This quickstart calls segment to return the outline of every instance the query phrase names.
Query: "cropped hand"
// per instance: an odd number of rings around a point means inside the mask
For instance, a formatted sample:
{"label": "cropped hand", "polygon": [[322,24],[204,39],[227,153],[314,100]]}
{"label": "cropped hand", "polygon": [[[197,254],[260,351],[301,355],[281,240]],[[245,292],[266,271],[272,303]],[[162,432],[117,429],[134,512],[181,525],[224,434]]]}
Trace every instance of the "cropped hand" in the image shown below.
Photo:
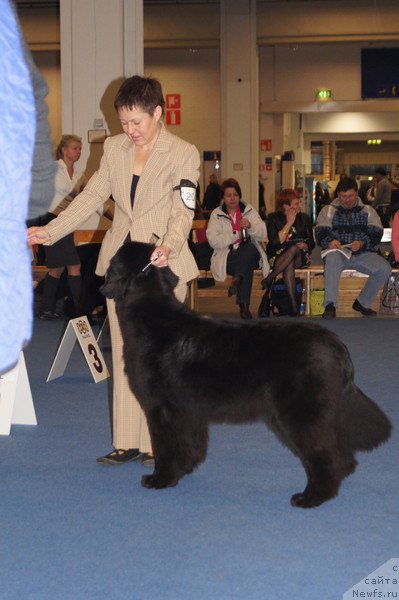
{"label": "cropped hand", "polygon": [[308,245],[304,242],[300,242],[296,244],[296,247],[300,248],[299,249],[307,251],[308,249]]}
{"label": "cropped hand", "polygon": [[170,248],[166,246],[159,246],[155,247],[150,259],[155,267],[161,268],[168,266],[168,257],[170,253]]}
{"label": "cropped hand", "polygon": [[337,249],[341,247],[341,242],[339,240],[335,239],[329,243],[328,248],[333,249]]}
{"label": "cropped hand", "polygon": [[50,237],[45,230],[41,227],[35,226],[28,228],[28,245],[32,246],[33,245],[46,243],[50,241]]}
{"label": "cropped hand", "polygon": [[251,224],[249,220],[247,218],[243,218],[241,221],[241,227],[249,229],[251,228]]}

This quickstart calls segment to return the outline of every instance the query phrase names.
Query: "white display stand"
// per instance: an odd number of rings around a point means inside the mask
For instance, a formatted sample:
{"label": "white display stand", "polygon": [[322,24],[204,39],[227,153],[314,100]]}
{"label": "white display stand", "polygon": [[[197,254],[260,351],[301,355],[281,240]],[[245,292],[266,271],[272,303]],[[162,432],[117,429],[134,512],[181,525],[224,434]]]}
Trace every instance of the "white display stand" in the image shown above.
{"label": "white display stand", "polygon": [[78,341],[82,350],[83,354],[96,383],[109,377],[109,373],[93,332],[86,316],[82,316],[74,319],[71,319],[68,324],[47,378],[47,382],[62,376],[64,372],[76,341]]}
{"label": "white display stand", "polygon": [[26,425],[37,425],[37,422],[24,356],[21,351],[17,365],[14,368],[0,376],[0,435],[10,435],[11,424]]}
{"label": "white display stand", "polygon": [[104,334],[105,332],[109,332],[109,322],[108,315],[106,315],[106,316],[103,323],[99,333],[97,337],[97,343],[98,343]]}

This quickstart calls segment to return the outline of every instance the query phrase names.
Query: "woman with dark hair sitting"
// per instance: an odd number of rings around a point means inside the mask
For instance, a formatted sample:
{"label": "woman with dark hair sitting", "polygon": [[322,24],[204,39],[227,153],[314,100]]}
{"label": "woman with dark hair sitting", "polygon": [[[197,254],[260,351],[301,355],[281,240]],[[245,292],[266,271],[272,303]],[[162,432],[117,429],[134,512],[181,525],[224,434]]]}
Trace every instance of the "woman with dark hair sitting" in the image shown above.
{"label": "woman with dark hair sitting", "polygon": [[262,266],[264,277],[269,271],[269,267],[266,254],[261,244],[266,238],[266,225],[254,207],[242,201],[242,195],[239,183],[235,179],[231,178],[222,182],[220,189],[222,203],[211,214],[206,233],[210,245],[213,249],[211,260],[211,269],[214,279],[218,281],[225,281],[227,274],[232,275],[233,279],[228,291],[229,296],[236,295],[241,318],[246,319],[252,318],[249,308],[254,270]]}
{"label": "woman with dark hair sitting", "polygon": [[282,189],[279,194],[277,200],[278,210],[269,215],[267,223],[268,243],[266,251],[272,269],[262,282],[262,286],[266,291],[258,312],[259,317],[269,316],[267,309],[269,292],[274,278],[282,273],[284,282],[291,301],[292,309],[291,316],[296,316],[298,312],[295,290],[295,269],[306,267],[310,264],[310,254],[315,246],[312,225],[310,217],[301,211],[300,201],[297,191],[293,189]]}

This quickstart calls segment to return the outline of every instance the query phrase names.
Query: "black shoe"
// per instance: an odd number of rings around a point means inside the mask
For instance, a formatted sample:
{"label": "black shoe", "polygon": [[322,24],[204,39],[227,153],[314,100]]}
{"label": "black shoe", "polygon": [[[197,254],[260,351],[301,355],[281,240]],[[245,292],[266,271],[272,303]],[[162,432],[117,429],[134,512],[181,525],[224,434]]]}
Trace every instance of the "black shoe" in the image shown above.
{"label": "black shoe", "polygon": [[330,303],[325,306],[324,314],[323,312],[322,317],[322,318],[327,319],[332,319],[336,317],[336,309],[333,303]]}
{"label": "black shoe", "polygon": [[121,450],[116,449],[112,451],[112,452],[105,456],[97,458],[97,463],[102,464],[108,464],[113,465],[118,464],[122,464],[137,460],[141,458],[143,454],[139,449],[135,449]]}
{"label": "black shoe", "polygon": [[352,306],[353,310],[360,312],[363,316],[373,317],[377,315],[377,312],[370,308],[366,308],[356,299],[353,304]]}
{"label": "black shoe", "polygon": [[274,276],[272,277],[271,278],[269,274],[268,276],[261,281],[261,286],[263,290],[267,291],[271,289],[273,282],[275,278]]}
{"label": "black shoe", "polygon": [[238,290],[241,284],[242,280],[242,276],[238,276],[233,278],[231,286],[228,289],[228,296],[230,297],[238,294]]}

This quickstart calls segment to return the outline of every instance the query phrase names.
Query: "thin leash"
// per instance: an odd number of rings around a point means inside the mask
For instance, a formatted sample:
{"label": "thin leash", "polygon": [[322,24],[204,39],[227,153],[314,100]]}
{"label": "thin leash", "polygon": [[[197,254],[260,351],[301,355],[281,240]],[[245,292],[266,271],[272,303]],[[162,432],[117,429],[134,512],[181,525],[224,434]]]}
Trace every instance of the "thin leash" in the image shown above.
{"label": "thin leash", "polygon": [[151,259],[149,263],[143,268],[141,272],[146,272],[153,264],[153,263],[163,254],[159,251],[153,259]]}

